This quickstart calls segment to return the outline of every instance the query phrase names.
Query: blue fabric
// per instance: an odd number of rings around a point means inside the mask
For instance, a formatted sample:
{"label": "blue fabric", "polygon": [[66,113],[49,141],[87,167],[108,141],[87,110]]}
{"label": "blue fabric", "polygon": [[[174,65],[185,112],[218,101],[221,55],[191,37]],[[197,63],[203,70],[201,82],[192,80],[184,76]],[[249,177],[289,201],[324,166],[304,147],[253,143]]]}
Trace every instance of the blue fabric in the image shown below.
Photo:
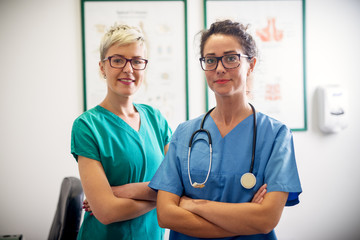
{"label": "blue fabric", "polygon": [[[116,186],[130,183],[150,181],[164,157],[164,146],[169,143],[172,132],[165,119],[158,110],[146,105],[140,104],[133,104],[140,115],[141,123],[139,131],[136,131],[120,118],[111,112],[99,106],[92,108],[84,113],[74,121],[72,132],[71,152],[77,161],[78,156],[82,156],[96,160],[101,162],[108,180],[111,186]],[[104,225],[88,213],[85,214],[81,228],[79,232],[78,239],[126,239],[133,240],[137,239],[141,240],[146,239],[150,240],[157,239],[162,239],[164,232],[157,224],[157,219],[156,210],[153,210],[137,218],[131,220]]]}
{"label": "blue fabric", "polygon": [[[294,205],[299,202],[298,197],[302,191],[295,159],[292,134],[286,126],[278,121],[258,112],[257,117],[257,137],[255,155],[254,173],[257,179],[256,185],[252,190],[244,189],[240,183],[240,179],[243,174],[249,171],[251,163],[253,130],[253,115],[245,119],[223,138],[210,115],[206,120],[204,126],[211,134],[213,145],[213,156],[211,173],[205,187],[200,189],[193,188],[190,184],[187,164],[189,140],[193,132],[200,128],[202,116],[179,125],[172,138],[169,150],[164,160],[152,180],[149,186],[156,190],[161,190],[173,193],[179,196],[185,195],[191,198],[233,203],[250,202],[254,195],[261,186],[267,182],[267,192],[277,191],[288,192],[289,196],[286,205]],[[207,174],[209,163],[209,154],[208,139],[206,133],[199,133],[194,139],[191,153],[190,166],[192,182],[203,183]],[[241,236],[225,239],[276,239],[274,231],[266,235]],[[197,239],[172,232],[170,239]]]}

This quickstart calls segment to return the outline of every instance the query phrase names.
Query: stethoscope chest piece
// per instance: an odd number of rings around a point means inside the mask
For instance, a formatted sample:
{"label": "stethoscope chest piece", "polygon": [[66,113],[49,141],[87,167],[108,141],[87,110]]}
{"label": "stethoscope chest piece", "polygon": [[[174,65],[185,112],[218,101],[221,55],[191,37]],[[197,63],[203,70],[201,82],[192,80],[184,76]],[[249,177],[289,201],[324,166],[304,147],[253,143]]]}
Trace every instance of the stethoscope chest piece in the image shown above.
{"label": "stethoscope chest piece", "polygon": [[246,172],[248,173],[243,174],[240,180],[241,184],[244,188],[249,189],[253,188],[256,184],[256,178],[254,174],[250,172]]}
{"label": "stethoscope chest piece", "polygon": [[203,184],[195,182],[192,184],[192,187],[197,188],[202,188],[206,186],[204,185],[206,184],[202,183]]}

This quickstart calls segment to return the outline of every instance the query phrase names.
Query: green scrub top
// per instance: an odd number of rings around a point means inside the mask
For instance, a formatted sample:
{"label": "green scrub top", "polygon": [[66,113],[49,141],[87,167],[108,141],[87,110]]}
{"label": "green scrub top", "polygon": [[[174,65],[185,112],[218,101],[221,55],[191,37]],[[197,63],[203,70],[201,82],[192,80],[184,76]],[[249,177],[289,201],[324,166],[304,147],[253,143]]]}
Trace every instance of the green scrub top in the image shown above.
{"label": "green scrub top", "polygon": [[[150,181],[160,164],[164,156],[164,146],[169,143],[172,132],[167,122],[159,111],[147,105],[141,104],[134,104],[134,106],[140,114],[140,128],[138,132],[132,128],[118,116],[107,110],[99,105],[85,112],[75,120],[72,128],[71,151],[76,160],[81,156],[100,161],[103,167],[108,180],[111,186],[116,186],[131,183]],[[78,235],[78,239],[94,239],[98,240],[105,239],[147,239],[151,240],[158,239],[162,239],[164,232],[158,225],[157,220],[156,211],[155,209],[137,218],[126,221],[118,222],[107,225],[100,223],[95,217],[86,212]]]}

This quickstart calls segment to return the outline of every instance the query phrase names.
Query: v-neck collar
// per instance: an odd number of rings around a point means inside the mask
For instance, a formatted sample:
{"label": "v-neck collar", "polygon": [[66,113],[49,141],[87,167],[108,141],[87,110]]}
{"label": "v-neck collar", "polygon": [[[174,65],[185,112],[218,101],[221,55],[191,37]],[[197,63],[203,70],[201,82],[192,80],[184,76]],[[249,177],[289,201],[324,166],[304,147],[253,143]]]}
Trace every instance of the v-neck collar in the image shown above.
{"label": "v-neck collar", "polygon": [[114,113],[99,105],[96,106],[97,110],[98,110],[104,113],[110,117],[122,128],[128,132],[133,134],[137,135],[141,134],[143,127],[142,128],[143,123],[143,119],[144,119],[142,111],[140,110],[136,104],[133,104],[133,105],[138,112],[139,114],[140,122],[140,126],[138,131],[137,131],[133,128],[120,117],[115,114]]}
{"label": "v-neck collar", "polygon": [[244,127],[248,125],[249,121],[253,122],[253,114],[251,114],[240,122],[223,137],[221,134],[219,129],[211,115],[209,115],[207,121],[205,119],[205,124],[208,120],[209,127],[204,126],[204,128],[213,129],[215,130],[210,134],[214,134],[213,140],[218,139],[219,139],[219,141],[223,140],[230,137],[230,136],[234,134],[238,134],[238,133],[237,129],[240,128]]}

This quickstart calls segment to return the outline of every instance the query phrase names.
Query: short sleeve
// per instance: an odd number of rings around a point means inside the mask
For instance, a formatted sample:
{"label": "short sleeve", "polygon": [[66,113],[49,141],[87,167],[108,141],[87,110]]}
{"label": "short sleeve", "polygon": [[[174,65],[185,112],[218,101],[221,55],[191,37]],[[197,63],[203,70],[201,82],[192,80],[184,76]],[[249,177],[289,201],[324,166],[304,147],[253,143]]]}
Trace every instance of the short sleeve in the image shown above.
{"label": "short sleeve", "polygon": [[79,118],[74,121],[74,123],[72,128],[71,139],[71,152],[75,159],[78,160],[78,156],[83,156],[92,159],[100,161],[100,158],[99,147],[97,143],[96,139],[92,131],[91,125],[84,120],[84,119]]}
{"label": "short sleeve", "polygon": [[164,145],[166,145],[170,142],[172,135],[172,131],[167,121],[163,115],[162,115],[159,110],[159,123],[162,134],[164,141]]}
{"label": "short sleeve", "polygon": [[175,131],[173,138],[170,143],[168,151],[165,157],[157,171],[151,181],[149,187],[155,190],[160,190],[170,192],[179,196],[182,196],[184,187],[183,187],[182,183],[180,163],[178,159],[177,154],[176,132]]}
{"label": "short sleeve", "polygon": [[299,176],[295,159],[294,147],[292,134],[290,130],[284,125],[279,131],[276,137],[273,147],[271,155],[265,170],[265,181],[268,185],[268,192],[277,191],[288,192],[289,194],[286,206],[291,206],[295,205],[299,203],[299,196],[302,191]]}

